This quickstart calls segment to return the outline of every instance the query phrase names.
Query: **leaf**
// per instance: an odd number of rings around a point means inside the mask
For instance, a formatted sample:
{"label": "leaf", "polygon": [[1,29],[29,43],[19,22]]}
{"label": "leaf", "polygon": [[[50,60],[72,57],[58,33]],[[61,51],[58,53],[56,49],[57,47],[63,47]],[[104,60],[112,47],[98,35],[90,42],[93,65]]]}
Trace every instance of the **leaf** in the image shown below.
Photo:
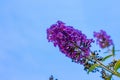
{"label": "leaf", "polygon": [[111,80],[112,76],[109,76],[109,77],[104,80]]}
{"label": "leaf", "polygon": [[112,54],[111,54],[107,56],[102,59],[102,61],[104,61],[114,55]]}
{"label": "leaf", "polygon": [[113,46],[112,51],[113,56],[115,56],[115,46]]}
{"label": "leaf", "polygon": [[99,64],[93,64],[89,69],[87,73],[89,74],[89,72],[93,71],[95,68],[99,66]]}
{"label": "leaf", "polygon": [[120,60],[118,60],[115,64],[114,69],[116,71],[117,73],[117,71],[120,67]]}

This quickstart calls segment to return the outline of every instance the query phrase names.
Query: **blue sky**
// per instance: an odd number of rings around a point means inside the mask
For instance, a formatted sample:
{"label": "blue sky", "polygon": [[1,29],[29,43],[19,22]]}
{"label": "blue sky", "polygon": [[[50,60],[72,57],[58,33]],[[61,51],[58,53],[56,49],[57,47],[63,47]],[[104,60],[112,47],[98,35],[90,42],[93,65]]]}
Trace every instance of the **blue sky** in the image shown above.
{"label": "blue sky", "polygon": [[[61,20],[67,24],[65,25],[69,25],[73,26],[78,29],[83,31],[89,38],[91,38],[93,34],[91,33],[94,31],[98,31],[102,29],[106,30],[111,36],[114,41],[115,44],[117,49],[120,49],[120,33],[119,35],[120,27],[120,4],[119,6],[120,1],[118,0],[64,0],[0,0],[0,80],[48,80],[48,79],[51,74],[53,75],[60,80],[101,80],[100,75],[99,73],[95,74],[90,73],[92,74],[87,75],[87,73],[83,70],[83,66],[71,62],[71,60],[61,53],[58,48],[53,47],[53,44],[48,42],[46,38],[46,29],[50,27],[50,25],[54,23],[58,20]],[[120,54],[117,54],[117,58],[120,58]],[[113,79],[118,80],[116,77]]]}

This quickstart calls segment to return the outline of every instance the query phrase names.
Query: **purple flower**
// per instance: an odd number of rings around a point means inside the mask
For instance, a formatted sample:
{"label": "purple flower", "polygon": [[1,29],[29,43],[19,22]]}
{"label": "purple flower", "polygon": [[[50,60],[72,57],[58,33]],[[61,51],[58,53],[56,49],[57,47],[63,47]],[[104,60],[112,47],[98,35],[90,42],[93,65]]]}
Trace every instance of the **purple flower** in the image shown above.
{"label": "purple flower", "polygon": [[107,35],[107,34],[104,30],[100,30],[100,32],[94,32],[94,37],[97,38],[96,42],[97,40],[97,45],[98,43],[100,47],[103,48],[110,47],[108,46],[113,45],[113,43],[112,38],[111,40],[109,35]]}
{"label": "purple flower", "polygon": [[47,38],[49,42],[53,42],[53,43],[55,47],[58,46],[61,52],[65,54],[66,56],[70,58],[76,62],[81,62],[83,58],[87,57],[88,56],[89,56],[91,44],[93,41],[92,39],[87,39],[86,35],[84,34],[80,31],[76,29],[75,29],[71,26],[66,26],[65,23],[64,23],[61,21],[57,21],[57,23],[52,25],[51,27],[47,29]]}

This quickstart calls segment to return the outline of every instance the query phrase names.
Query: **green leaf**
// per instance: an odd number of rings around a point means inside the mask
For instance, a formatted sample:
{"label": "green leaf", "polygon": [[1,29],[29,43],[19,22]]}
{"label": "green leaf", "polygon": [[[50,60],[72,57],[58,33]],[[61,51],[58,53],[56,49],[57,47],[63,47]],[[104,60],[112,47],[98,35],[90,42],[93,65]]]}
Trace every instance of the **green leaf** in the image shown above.
{"label": "green leaf", "polygon": [[117,71],[120,67],[120,60],[118,60],[115,64],[114,69],[116,71],[117,73]]}
{"label": "green leaf", "polygon": [[105,79],[107,80],[111,80],[112,76],[112,75],[107,78]]}
{"label": "green leaf", "polygon": [[93,71],[95,68],[99,66],[99,64],[93,64],[89,69],[87,73],[89,74],[89,72]]}
{"label": "green leaf", "polygon": [[102,61],[104,61],[114,55],[112,54],[111,54],[107,56],[102,59]]}
{"label": "green leaf", "polygon": [[113,56],[115,56],[115,46],[113,46],[112,51]]}

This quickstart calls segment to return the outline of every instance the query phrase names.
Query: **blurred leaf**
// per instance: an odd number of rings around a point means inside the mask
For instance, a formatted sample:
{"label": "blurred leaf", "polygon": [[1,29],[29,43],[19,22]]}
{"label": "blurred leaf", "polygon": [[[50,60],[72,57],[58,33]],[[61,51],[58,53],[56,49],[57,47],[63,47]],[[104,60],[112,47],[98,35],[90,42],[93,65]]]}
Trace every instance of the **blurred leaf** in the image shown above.
{"label": "blurred leaf", "polygon": [[112,55],[115,56],[115,46],[113,46],[112,51]]}
{"label": "blurred leaf", "polygon": [[112,54],[111,54],[107,56],[102,59],[102,61],[104,61],[114,55]]}
{"label": "blurred leaf", "polygon": [[120,67],[120,60],[118,60],[115,64],[114,69],[116,71],[117,73],[117,71]]}
{"label": "blurred leaf", "polygon": [[112,76],[109,76],[109,77],[104,80],[111,80]]}
{"label": "blurred leaf", "polygon": [[95,68],[99,66],[99,64],[94,64],[89,68],[88,73],[89,75],[89,72],[93,71]]}

